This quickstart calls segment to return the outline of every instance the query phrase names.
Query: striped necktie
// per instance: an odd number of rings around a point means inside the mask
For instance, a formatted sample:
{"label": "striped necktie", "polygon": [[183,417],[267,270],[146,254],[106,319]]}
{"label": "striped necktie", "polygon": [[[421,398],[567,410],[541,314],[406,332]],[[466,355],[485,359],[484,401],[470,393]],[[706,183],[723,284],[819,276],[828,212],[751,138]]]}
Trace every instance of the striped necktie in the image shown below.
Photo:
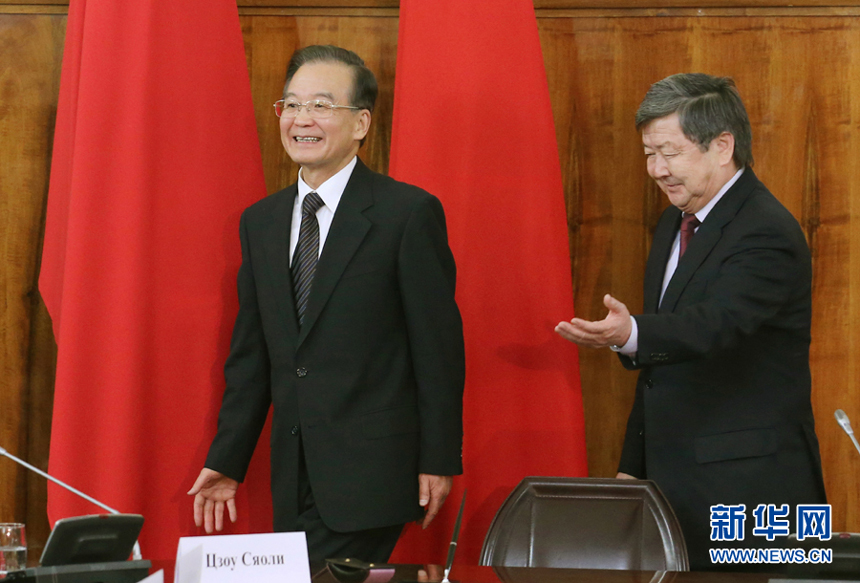
{"label": "striped necktie", "polygon": [[293,287],[298,318],[300,326],[302,325],[310,290],[312,285],[319,256],[319,246],[320,240],[319,225],[316,215],[317,210],[325,204],[316,192],[311,192],[306,195],[302,204],[302,216],[298,241],[293,257],[292,268]]}

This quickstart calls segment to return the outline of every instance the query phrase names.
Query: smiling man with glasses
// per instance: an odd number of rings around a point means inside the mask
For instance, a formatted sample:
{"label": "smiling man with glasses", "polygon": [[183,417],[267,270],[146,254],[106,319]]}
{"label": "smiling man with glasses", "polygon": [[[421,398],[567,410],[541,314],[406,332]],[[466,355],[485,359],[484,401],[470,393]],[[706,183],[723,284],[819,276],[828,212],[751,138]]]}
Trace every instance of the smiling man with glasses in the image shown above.
{"label": "smiling man with glasses", "polygon": [[235,493],[244,476],[269,409],[273,405],[271,452],[274,528],[278,531],[306,531],[311,561],[339,556],[386,562],[405,523],[422,518],[425,528],[439,510],[451,488],[452,476],[461,473],[462,397],[465,374],[462,322],[454,299],[456,266],[447,241],[444,212],[438,199],[420,189],[370,171],[356,156],[368,133],[377,92],[376,78],[355,53],[333,46],[311,46],[294,53],[288,67],[283,99],[274,104],[283,144],[290,158],[301,166],[298,182],[248,208],[239,225],[243,259],[238,278],[240,307],[225,372],[227,382],[216,435],[204,467],[193,487],[195,521],[209,532],[222,529],[224,510],[236,520]]}

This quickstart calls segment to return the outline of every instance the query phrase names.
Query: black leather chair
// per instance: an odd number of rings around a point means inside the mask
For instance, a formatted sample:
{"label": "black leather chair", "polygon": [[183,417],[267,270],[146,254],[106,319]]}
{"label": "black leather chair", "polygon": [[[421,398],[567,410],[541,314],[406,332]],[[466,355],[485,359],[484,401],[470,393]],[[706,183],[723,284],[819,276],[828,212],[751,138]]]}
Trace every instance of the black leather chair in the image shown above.
{"label": "black leather chair", "polygon": [[479,563],[486,566],[679,571],[689,571],[689,562],[682,532],[674,512],[654,482],[643,480],[577,478],[527,477],[511,493],[496,514],[485,539]]}

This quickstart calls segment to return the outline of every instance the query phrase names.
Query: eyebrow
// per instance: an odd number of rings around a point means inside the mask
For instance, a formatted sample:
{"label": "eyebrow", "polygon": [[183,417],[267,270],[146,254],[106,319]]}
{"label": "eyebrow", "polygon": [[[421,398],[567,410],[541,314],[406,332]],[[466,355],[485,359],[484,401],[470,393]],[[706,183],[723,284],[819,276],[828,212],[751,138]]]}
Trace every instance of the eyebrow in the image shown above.
{"label": "eyebrow", "polygon": [[[334,97],[331,93],[325,92],[320,92],[315,94],[314,93],[314,98],[326,98],[333,102],[336,101]],[[287,92],[285,97],[297,97],[296,93],[291,92]]]}
{"label": "eyebrow", "polygon": [[643,143],[643,148],[647,149],[660,150],[669,147],[677,148],[677,146],[673,144],[669,141],[666,141],[659,144],[651,146]]}

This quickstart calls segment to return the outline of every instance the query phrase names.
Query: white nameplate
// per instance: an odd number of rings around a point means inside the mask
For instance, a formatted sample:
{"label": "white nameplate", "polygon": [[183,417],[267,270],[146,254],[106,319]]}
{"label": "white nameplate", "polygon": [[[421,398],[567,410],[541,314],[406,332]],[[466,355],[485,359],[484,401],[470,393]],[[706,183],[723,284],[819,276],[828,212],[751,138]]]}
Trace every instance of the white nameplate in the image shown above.
{"label": "white nameplate", "polygon": [[174,583],[233,583],[253,581],[257,583],[310,583],[310,572],[305,532],[185,537],[179,538]]}
{"label": "white nameplate", "polygon": [[164,573],[163,569],[162,569],[142,580],[138,583],[164,583]]}

